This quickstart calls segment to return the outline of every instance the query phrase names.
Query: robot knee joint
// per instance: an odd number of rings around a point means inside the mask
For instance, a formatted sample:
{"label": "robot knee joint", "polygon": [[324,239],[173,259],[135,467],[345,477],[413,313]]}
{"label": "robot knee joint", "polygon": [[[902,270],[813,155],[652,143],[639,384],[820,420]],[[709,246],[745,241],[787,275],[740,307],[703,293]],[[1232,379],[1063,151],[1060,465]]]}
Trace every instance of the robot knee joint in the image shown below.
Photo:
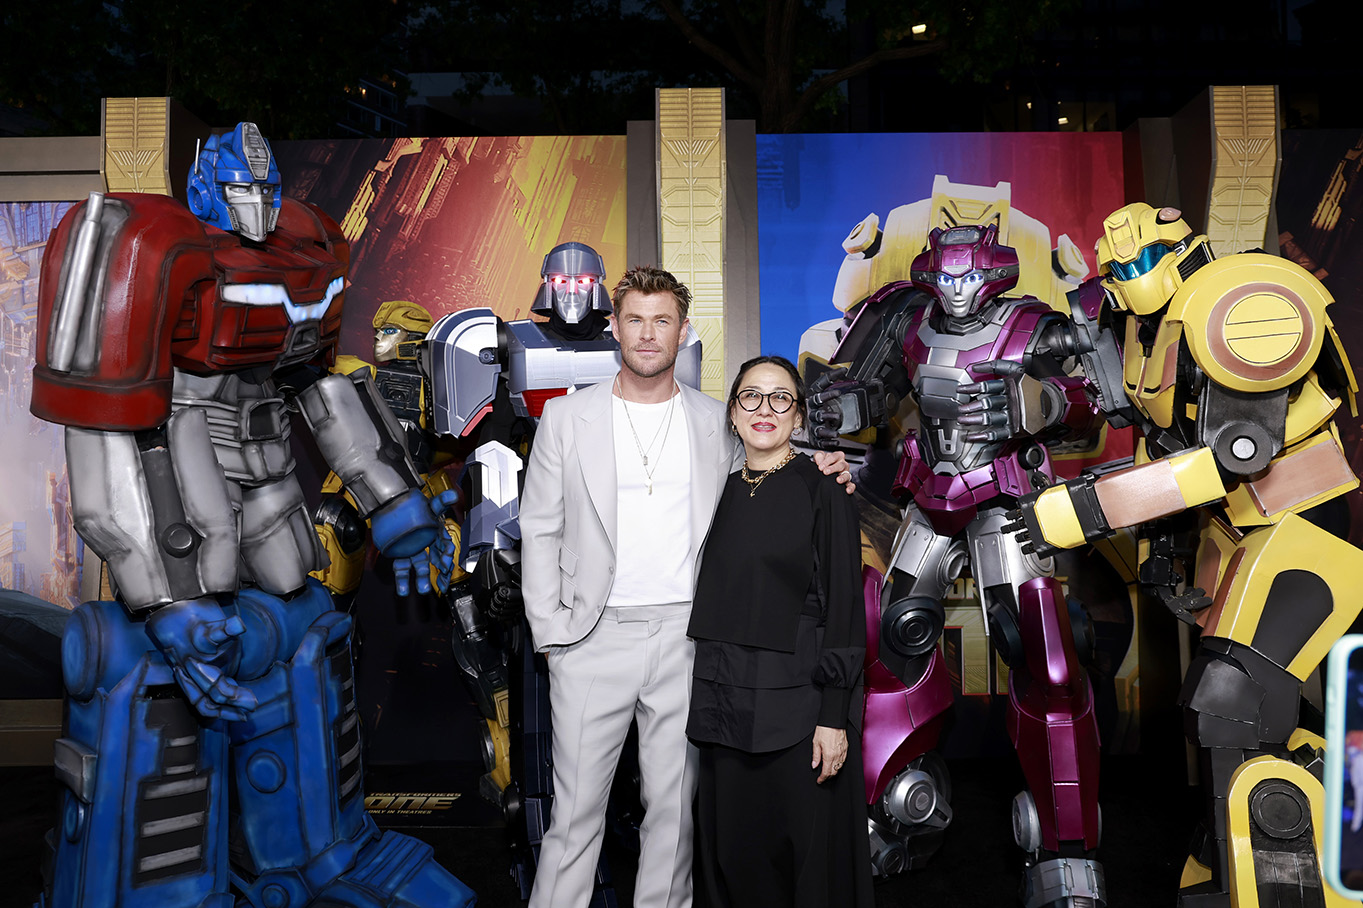
{"label": "robot knee joint", "polygon": [[903,658],[913,658],[931,652],[941,634],[945,619],[943,606],[937,600],[924,597],[909,597],[892,602],[882,617],[881,642],[890,651]]}
{"label": "robot knee joint", "polygon": [[1300,704],[1299,682],[1290,673],[1247,646],[1219,638],[1206,638],[1186,677],[1180,701],[1185,711],[1186,732],[1193,743],[1202,747],[1258,749],[1265,743],[1285,742],[1297,723]]}

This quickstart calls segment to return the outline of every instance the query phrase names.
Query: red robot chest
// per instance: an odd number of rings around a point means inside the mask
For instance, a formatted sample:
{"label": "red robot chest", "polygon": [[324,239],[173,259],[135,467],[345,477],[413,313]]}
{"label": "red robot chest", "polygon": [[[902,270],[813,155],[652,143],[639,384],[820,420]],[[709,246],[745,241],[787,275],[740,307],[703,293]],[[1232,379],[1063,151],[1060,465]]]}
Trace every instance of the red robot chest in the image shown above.
{"label": "red robot chest", "polygon": [[39,288],[32,409],[36,416],[58,423],[114,431],[147,429],[160,425],[170,415],[174,368],[202,373],[229,371],[312,359],[329,360],[338,334],[349,248],[337,225],[321,211],[286,198],[275,230],[263,244],[245,244],[236,236],[203,226],[183,205],[168,197],[136,194],[97,194],[66,213],[45,249]]}
{"label": "red robot chest", "polygon": [[315,212],[286,200],[278,227],[259,245],[213,228],[207,230],[212,247],[213,279],[196,284],[181,310],[172,334],[172,356],[176,367],[193,371],[228,371],[257,366],[274,366],[331,357],[339,334],[348,251],[344,238],[330,232]]}

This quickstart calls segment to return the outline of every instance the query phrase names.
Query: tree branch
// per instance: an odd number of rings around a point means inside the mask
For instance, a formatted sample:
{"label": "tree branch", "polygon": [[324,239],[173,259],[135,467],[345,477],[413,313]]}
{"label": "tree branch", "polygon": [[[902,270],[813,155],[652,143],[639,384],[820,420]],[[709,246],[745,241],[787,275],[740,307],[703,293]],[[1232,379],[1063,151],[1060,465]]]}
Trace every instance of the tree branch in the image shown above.
{"label": "tree branch", "polygon": [[658,4],[682,33],[685,38],[702,52],[713,59],[759,94],[762,92],[763,80],[761,76],[750,69],[730,53],[707,38],[686,18],[674,0],[657,0]]}
{"label": "tree branch", "polygon": [[775,86],[780,98],[786,98],[790,96],[794,87],[791,83],[795,63],[793,50],[793,46],[799,0],[785,0],[779,14],[779,31],[777,55],[776,59],[780,61]]}
{"label": "tree branch", "polygon": [[944,50],[947,45],[945,40],[940,39],[908,47],[885,48],[872,53],[840,69],[820,77],[810,84],[783,118],[779,127],[782,132],[790,131],[821,96],[839,83],[868,71],[886,62],[927,56]]}
{"label": "tree branch", "polygon": [[720,0],[719,4],[724,17],[748,66],[758,70],[762,65],[762,59],[757,53],[742,17],[732,0]]}

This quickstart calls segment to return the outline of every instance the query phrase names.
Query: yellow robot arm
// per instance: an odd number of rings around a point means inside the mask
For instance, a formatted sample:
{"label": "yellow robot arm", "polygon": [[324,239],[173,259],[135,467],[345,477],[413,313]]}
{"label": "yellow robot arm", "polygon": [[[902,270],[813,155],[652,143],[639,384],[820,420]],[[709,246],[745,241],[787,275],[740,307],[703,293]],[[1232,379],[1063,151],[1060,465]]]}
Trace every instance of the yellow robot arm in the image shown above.
{"label": "yellow robot arm", "polygon": [[1109,536],[1116,529],[1135,526],[1224,498],[1228,493],[1211,450],[1200,447],[1168,457],[1102,475],[1086,475],[1022,500],[1022,516],[1034,546],[1040,551],[1066,549]]}

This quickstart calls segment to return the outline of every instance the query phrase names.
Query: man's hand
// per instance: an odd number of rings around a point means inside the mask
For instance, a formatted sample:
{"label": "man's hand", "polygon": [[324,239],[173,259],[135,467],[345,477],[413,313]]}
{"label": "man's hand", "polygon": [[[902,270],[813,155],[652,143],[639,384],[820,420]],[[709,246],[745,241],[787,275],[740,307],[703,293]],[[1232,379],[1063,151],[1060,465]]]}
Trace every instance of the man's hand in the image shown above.
{"label": "man's hand", "polygon": [[848,465],[845,453],[841,451],[817,451],[812,455],[814,462],[825,475],[836,475],[838,482],[844,484],[848,494],[854,493],[856,486],[852,479],[852,474]]}
{"label": "man's hand", "polygon": [[146,621],[146,630],[172,668],[175,678],[193,706],[202,716],[211,719],[243,720],[257,705],[257,698],[252,692],[236,683],[226,670],[235,654],[236,645],[234,639],[245,630],[242,620],[235,615],[228,617],[215,599],[204,598],[177,602],[156,610]]}
{"label": "man's hand", "polygon": [[843,729],[835,729],[817,725],[813,738],[811,769],[821,769],[816,782],[821,783],[835,775],[843,768],[848,752],[847,732]]}
{"label": "man's hand", "polygon": [[961,425],[983,427],[966,434],[966,441],[992,443],[1023,435],[1036,435],[1058,422],[1063,412],[1064,400],[1058,389],[1026,374],[1022,364],[1007,360],[992,360],[973,364],[968,368],[975,374],[992,374],[1000,377],[957,386],[959,391],[972,398],[960,406],[958,421]]}

